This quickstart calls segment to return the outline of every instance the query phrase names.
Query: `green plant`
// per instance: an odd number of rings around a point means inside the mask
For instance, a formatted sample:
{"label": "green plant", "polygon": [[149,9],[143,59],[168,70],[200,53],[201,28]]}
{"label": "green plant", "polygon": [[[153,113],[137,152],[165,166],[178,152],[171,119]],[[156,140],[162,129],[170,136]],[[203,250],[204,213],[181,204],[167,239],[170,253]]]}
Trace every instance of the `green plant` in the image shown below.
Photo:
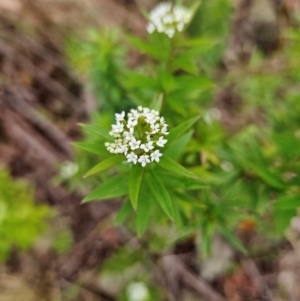
{"label": "green plant", "polygon": [[[117,217],[117,223],[122,222],[134,210],[136,223],[135,228],[139,236],[144,232],[150,219],[159,222],[164,220],[163,211],[169,219],[174,220],[179,229],[196,231],[201,227],[207,242],[214,229],[214,224],[220,227],[223,232],[242,249],[241,245],[233,238],[220,209],[208,196],[208,192],[201,192],[206,185],[194,174],[175,161],[180,160],[182,164],[199,171],[196,167],[199,163],[197,158],[201,147],[199,140],[201,136],[201,126],[196,131],[190,130],[196,123],[199,117],[190,118],[194,112],[204,112],[208,102],[204,100],[211,92],[214,85],[204,72],[199,74],[198,67],[202,65],[197,62],[200,55],[207,52],[215,45],[215,41],[211,40],[207,37],[195,38],[190,39],[177,30],[170,38],[168,33],[152,31],[146,42],[131,36],[127,36],[128,41],[141,51],[155,60],[146,62],[146,67],[138,71],[124,70],[121,81],[127,92],[136,104],[159,110],[161,114],[170,125],[170,134],[166,137],[167,143],[166,148],[156,162],[142,166],[138,164],[122,164],[126,157],[128,161],[127,149],[112,155],[103,148],[102,158],[105,159],[88,172],[88,176],[115,166],[109,175],[115,175],[105,181],[86,197],[84,201],[97,200],[128,196]],[[102,137],[101,148],[106,143],[111,152],[109,130],[102,127],[83,125],[84,129]],[[120,115],[116,114],[117,124],[112,126],[112,131],[117,130],[117,139],[124,138],[123,127],[128,131],[123,111],[123,117],[119,120]],[[141,131],[147,132],[147,125],[143,120],[148,116],[144,116],[137,120]],[[156,139],[155,134],[148,129],[148,133]],[[118,124],[122,128],[118,133]],[[184,148],[189,145],[187,152]],[[81,146],[86,145],[82,141]],[[134,156],[140,155],[136,152]]]}
{"label": "green plant", "polygon": [[47,226],[46,220],[49,215],[49,208],[44,205],[35,205],[34,202],[31,189],[27,183],[22,181],[13,181],[4,169],[0,169],[0,238],[1,236],[0,245],[0,263],[6,260],[12,247],[15,247],[21,250],[26,250],[31,247],[37,238],[46,230]]}
{"label": "green plant", "polygon": [[[127,120],[121,119],[112,127],[112,131],[121,123],[120,137],[111,137],[110,133],[111,118],[101,113],[106,123],[91,125],[83,125],[84,130],[99,137],[92,149],[88,141],[80,142],[80,147],[98,154],[102,161],[86,175],[101,172],[100,185],[86,197],[85,201],[110,199],[124,197],[124,203],[116,218],[116,224],[125,223],[141,236],[150,224],[148,234],[151,238],[153,226],[158,225],[171,227],[170,219],[174,221],[178,229],[177,238],[196,232],[201,232],[200,248],[203,254],[209,254],[211,238],[216,231],[220,232],[238,249],[243,252],[247,251],[235,233],[236,227],[244,220],[250,219],[254,221],[263,234],[274,239],[281,237],[291,218],[296,214],[299,201],[299,101],[297,101],[295,84],[298,78],[299,60],[295,53],[299,42],[298,36],[294,34],[288,49],[289,63],[283,65],[284,69],[277,72],[264,71],[264,63],[256,54],[247,70],[247,75],[239,73],[231,73],[221,82],[222,86],[232,85],[243,100],[240,112],[241,118],[248,119],[242,127],[235,129],[235,135],[228,134],[219,122],[222,112],[217,108],[212,108],[212,99],[216,86],[211,77],[213,68],[220,57],[215,47],[220,45],[217,37],[207,29],[207,36],[203,34],[208,27],[203,23],[202,36],[198,37],[185,35],[183,31],[176,29],[176,22],[174,31],[170,32],[169,24],[148,29],[151,33],[143,40],[130,35],[126,35],[127,42],[149,58],[133,70],[124,67],[118,74],[118,85],[130,101],[137,107],[142,106],[159,112],[169,126],[170,134],[161,139],[169,140],[161,152],[162,156],[155,162],[140,165],[136,156],[145,155],[141,149],[129,161],[125,150],[112,154],[115,149],[110,143],[116,143],[112,138],[123,139],[123,128],[128,132]],[[143,134],[140,140],[147,139],[148,125],[142,120],[145,116],[137,121]],[[211,6],[206,0],[205,7],[196,7],[190,16],[197,16]],[[200,20],[194,20],[191,24],[185,23],[183,29],[193,32],[192,27]],[[224,1],[215,1],[220,4],[212,7],[220,12],[224,7]],[[250,119],[258,110],[262,110],[263,118]],[[118,112],[123,111],[111,104],[111,111]],[[277,231],[271,228],[273,224],[277,225]],[[212,58],[211,63],[207,63],[208,56]],[[154,135],[153,140],[160,139]]]}

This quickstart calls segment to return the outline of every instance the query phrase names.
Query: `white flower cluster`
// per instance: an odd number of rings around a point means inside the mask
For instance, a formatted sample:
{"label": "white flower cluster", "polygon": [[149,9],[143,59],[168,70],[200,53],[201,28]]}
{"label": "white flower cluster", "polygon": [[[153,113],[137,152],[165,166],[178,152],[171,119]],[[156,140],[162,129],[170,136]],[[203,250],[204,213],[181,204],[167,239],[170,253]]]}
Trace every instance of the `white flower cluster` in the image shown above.
{"label": "white flower cluster", "polygon": [[160,33],[165,33],[170,39],[175,35],[176,31],[183,32],[184,27],[190,20],[192,16],[192,12],[186,8],[181,6],[175,5],[169,2],[162,2],[155,7],[149,14],[149,21],[147,27],[147,31],[151,34],[156,31]]}
{"label": "white flower cluster", "polygon": [[79,168],[77,164],[70,161],[64,161],[61,165],[59,173],[60,175],[63,179],[68,179],[72,177],[78,172]]}
{"label": "white flower cluster", "polygon": [[134,282],[128,286],[126,291],[128,300],[131,301],[143,301],[148,300],[149,296],[149,291],[146,285],[142,282]]}
{"label": "white flower cluster", "polygon": [[140,163],[144,167],[149,163],[154,161],[159,162],[161,155],[160,148],[164,147],[167,141],[164,137],[168,134],[168,126],[165,122],[164,118],[159,116],[159,112],[138,106],[137,110],[132,108],[127,115],[127,121],[125,118],[125,111],[119,114],[115,114],[116,124],[112,125],[112,129],[109,134],[116,139],[114,143],[106,142],[105,145],[109,152],[117,154],[123,154],[126,156],[127,162],[131,162],[134,164]]}

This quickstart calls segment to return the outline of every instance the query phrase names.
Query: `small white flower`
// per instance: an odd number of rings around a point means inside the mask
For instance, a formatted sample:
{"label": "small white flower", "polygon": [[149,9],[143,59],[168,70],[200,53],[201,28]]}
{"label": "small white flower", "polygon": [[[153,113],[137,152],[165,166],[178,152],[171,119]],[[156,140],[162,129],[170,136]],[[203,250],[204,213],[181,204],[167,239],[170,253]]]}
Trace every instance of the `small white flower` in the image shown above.
{"label": "small white flower", "polygon": [[150,109],[148,108],[143,108],[143,112],[145,117],[148,113],[150,113]]}
{"label": "small white flower", "polygon": [[145,121],[150,124],[154,124],[156,121],[156,115],[151,112],[152,113],[147,113],[145,117]]}
{"label": "small white flower", "polygon": [[141,115],[139,114],[141,113],[134,109],[131,109],[130,114],[129,112],[128,117],[134,120],[137,120]]}
{"label": "small white flower", "polygon": [[112,153],[116,153],[116,144],[114,143],[106,143],[107,150]]}
{"label": "small white flower", "polygon": [[135,153],[131,152],[130,154],[127,154],[126,159],[127,157],[127,162],[133,162],[135,164],[137,163],[138,157]]}
{"label": "small white flower", "polygon": [[151,159],[152,163],[154,161],[159,162],[160,158],[162,155],[163,154],[158,151],[160,150],[155,150],[154,152],[150,154]]}
{"label": "small white flower", "polygon": [[145,167],[147,163],[150,163],[150,160],[148,155],[141,155],[138,160],[139,163],[141,163],[142,167]]}
{"label": "small white flower", "polygon": [[161,130],[161,133],[164,135],[168,135],[169,134],[167,130],[169,130],[167,128],[167,124],[166,126],[165,124]]}
{"label": "small white flower", "polygon": [[155,124],[151,124],[150,126],[152,130],[151,133],[152,134],[158,133],[160,129],[160,125],[156,123]]}
{"label": "small white flower", "polygon": [[124,139],[128,141],[132,139],[132,134],[130,132],[126,131],[124,131],[123,134]]}
{"label": "small white flower", "polygon": [[116,123],[118,124],[112,125],[112,131],[114,134],[119,133],[121,133],[123,131],[124,127],[124,125],[120,123]]}
{"label": "small white flower", "polygon": [[60,176],[64,179],[68,179],[75,175],[78,172],[79,168],[77,164],[70,161],[64,161],[61,166],[60,171]]}
{"label": "small white flower", "polygon": [[131,127],[129,128],[134,127],[138,124],[138,123],[137,119],[129,118],[127,122],[127,127]]}
{"label": "small white flower", "polygon": [[168,141],[161,136],[160,138],[159,136],[158,142],[157,140],[156,145],[160,147],[164,147],[164,146],[166,143]]}
{"label": "small white flower", "polygon": [[178,23],[177,26],[177,30],[181,32],[184,28],[184,23],[182,22],[180,23]]}
{"label": "small white flower", "polygon": [[159,120],[161,125],[165,125],[165,121],[164,117],[160,117],[160,119]]}
{"label": "small white flower", "polygon": [[145,152],[146,150],[145,151],[146,145],[145,144],[141,144],[140,147],[140,149],[144,150]]}
{"label": "small white flower", "polygon": [[146,143],[146,147],[150,150],[154,149],[153,142],[154,141],[149,141]]}
{"label": "small white flower", "polygon": [[207,124],[211,124],[212,123],[216,120],[220,120],[222,116],[221,111],[219,109],[215,108],[212,108],[208,110],[204,116],[204,119]]}
{"label": "small white flower", "polygon": [[146,152],[148,152],[154,148],[153,143],[153,141],[148,141],[147,143],[143,144],[140,145],[140,149],[142,149]]}
{"label": "small white flower", "polygon": [[128,147],[127,146],[123,144],[119,144],[117,147],[116,151],[119,153],[124,153],[126,156],[128,149]]}
{"label": "small white flower", "polygon": [[119,133],[118,133],[113,130],[112,129],[109,133],[109,135],[115,138],[119,138]]}
{"label": "small white flower", "polygon": [[173,28],[167,28],[165,31],[165,33],[169,36],[167,37],[172,38],[173,37],[175,33],[175,29]]}
{"label": "small white flower", "polygon": [[115,116],[117,122],[119,122],[123,121],[125,116],[125,112],[123,110],[120,114],[116,113]]}
{"label": "small white flower", "polygon": [[131,284],[130,284],[127,289],[126,291],[127,299],[130,301],[144,301],[148,300],[149,296],[149,291],[145,284],[142,282],[135,282]]}
{"label": "small white flower", "polygon": [[141,143],[141,142],[140,140],[136,140],[133,136],[129,142],[129,146],[130,146],[132,150],[135,150],[139,148]]}

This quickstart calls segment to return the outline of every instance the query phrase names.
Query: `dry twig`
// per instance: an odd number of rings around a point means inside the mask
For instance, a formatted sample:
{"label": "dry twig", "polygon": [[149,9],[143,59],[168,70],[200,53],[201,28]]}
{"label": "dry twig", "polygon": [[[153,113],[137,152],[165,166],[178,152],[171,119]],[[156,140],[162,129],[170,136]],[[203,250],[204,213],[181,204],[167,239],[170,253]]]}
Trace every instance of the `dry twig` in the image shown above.
{"label": "dry twig", "polygon": [[[203,298],[208,301],[225,301],[224,297],[223,297],[217,292],[206,282],[198,276],[195,275],[190,272],[178,258],[176,255],[167,255],[162,258],[163,265],[166,274],[169,274],[167,278],[169,280],[173,278],[181,281],[185,287],[189,289],[199,296]],[[179,292],[177,288],[174,293]],[[178,300],[175,294],[175,300]],[[177,283],[173,281],[172,284]]]}

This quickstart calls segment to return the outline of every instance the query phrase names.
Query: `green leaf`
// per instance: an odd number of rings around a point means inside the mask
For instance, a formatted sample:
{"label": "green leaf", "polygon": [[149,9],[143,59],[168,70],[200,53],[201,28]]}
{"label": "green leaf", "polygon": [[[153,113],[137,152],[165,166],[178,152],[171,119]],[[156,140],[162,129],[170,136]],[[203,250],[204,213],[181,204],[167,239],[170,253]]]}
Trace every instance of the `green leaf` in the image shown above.
{"label": "green leaf", "polygon": [[115,141],[114,140],[114,138],[109,135],[107,131],[95,125],[84,124],[80,123],[79,125],[84,129],[87,131],[100,136],[101,137],[105,140],[109,142]]}
{"label": "green leaf", "polygon": [[174,220],[178,229],[181,229],[183,227],[183,223],[182,218],[180,207],[178,201],[178,200],[175,195],[170,195],[171,200],[174,213]]}
{"label": "green leaf", "polygon": [[84,178],[92,175],[99,172],[111,167],[120,163],[123,161],[124,161],[124,155],[120,155],[114,155],[113,156],[108,158],[105,160],[104,160],[95,166],[91,169],[83,176]]}
{"label": "green leaf", "polygon": [[277,233],[281,236],[282,236],[287,227],[290,225],[291,220],[297,213],[295,209],[286,209],[284,210],[275,208],[274,213],[276,227]]}
{"label": "green leaf", "polygon": [[121,174],[116,176],[109,179],[104,182],[89,194],[83,199],[83,203],[85,203],[94,200],[105,200],[120,197],[125,195],[128,194],[128,174],[124,173],[126,174]]}
{"label": "green leaf", "polygon": [[127,40],[134,46],[139,50],[144,53],[149,55],[157,59],[161,59],[162,57],[162,52],[159,46],[158,48],[157,46],[142,40],[130,35],[126,35]]}
{"label": "green leaf", "polygon": [[138,208],[136,214],[136,227],[137,233],[139,237],[143,234],[146,229],[150,219],[152,212],[152,203],[154,200],[149,189],[146,185],[142,185],[141,192],[140,190],[140,195],[138,204]]}
{"label": "green leaf", "polygon": [[238,162],[246,171],[248,170],[252,171],[260,178],[269,185],[277,189],[284,189],[284,184],[280,177],[269,170],[269,164],[262,152],[258,143],[257,137],[252,135],[259,131],[254,127],[249,127],[237,135],[234,140],[230,142],[230,147],[234,152],[235,158]]}
{"label": "green leaf", "polygon": [[164,69],[159,72],[159,79],[161,86],[162,90],[167,93],[171,91],[174,85],[174,81],[175,81],[173,76],[172,73],[167,70]]}
{"label": "green leaf", "polygon": [[202,222],[201,228],[201,234],[200,246],[201,252],[203,257],[206,258],[211,254],[211,246],[212,236],[214,232],[214,225],[206,220]]}
{"label": "green leaf", "polygon": [[182,39],[180,42],[180,46],[185,47],[188,49],[180,56],[195,57],[198,53],[198,57],[209,51],[219,43],[218,41],[211,38],[203,37],[199,38],[187,39]]}
{"label": "green leaf", "polygon": [[206,188],[209,186],[195,178],[189,177],[184,177],[182,176],[159,168],[158,172],[161,178],[167,187],[179,189],[190,190],[196,190]]}
{"label": "green leaf", "polygon": [[245,254],[247,253],[247,251],[246,249],[240,241],[228,228],[224,223],[220,223],[220,230],[223,235],[227,238],[229,242],[239,250]]}
{"label": "green leaf", "polygon": [[128,216],[133,210],[131,203],[129,199],[126,199],[123,204],[118,213],[115,219],[115,225],[117,226],[124,222],[125,220]]}
{"label": "green leaf", "polygon": [[168,136],[168,143],[170,143],[172,142],[179,137],[180,137],[188,130],[199,120],[200,116],[199,116],[192,118],[184,122],[173,129],[170,132]]}
{"label": "green leaf", "polygon": [[204,91],[208,89],[212,89],[214,87],[214,83],[206,77],[204,76],[203,76],[184,75],[177,78],[176,82],[176,86],[174,88],[174,92],[172,93],[178,93],[182,90],[185,94],[188,90],[189,92],[196,91]]}
{"label": "green leaf", "polygon": [[182,136],[171,143],[169,143],[167,149],[163,153],[173,159],[176,159],[180,157],[180,156],[183,152],[186,146],[192,137],[193,132],[192,130]]}
{"label": "green leaf", "polygon": [[292,158],[296,156],[300,153],[300,144],[294,133],[290,132],[284,132],[282,133],[277,133],[273,134],[273,140],[276,144],[279,151],[281,155],[285,157],[285,159]]}
{"label": "green leaf", "polygon": [[262,166],[260,166],[252,164],[251,167],[256,174],[264,181],[272,187],[279,189],[283,189],[284,187],[284,185],[280,178],[277,177],[277,175],[272,174],[269,170]]}
{"label": "green leaf", "polygon": [[197,75],[198,70],[197,69],[196,65],[192,58],[184,56],[180,56],[175,59],[172,65],[172,69],[174,72],[178,70],[182,70],[188,73],[195,75]]}
{"label": "green leaf", "polygon": [[197,196],[196,197],[189,194],[185,192],[177,191],[176,192],[176,198],[185,203],[190,203],[187,205],[192,205],[192,207],[202,210],[207,210],[208,206],[204,203],[200,201],[199,200]]}
{"label": "green leaf", "polygon": [[76,147],[89,152],[95,154],[102,156],[106,156],[110,155],[103,143],[95,142],[73,142],[72,144]]}
{"label": "green leaf", "polygon": [[181,165],[172,159],[165,155],[164,155],[160,158],[159,165],[159,166],[166,170],[170,171],[176,174],[178,174],[184,177],[198,179],[198,177],[197,176],[186,169]]}
{"label": "green leaf", "polygon": [[162,92],[161,95],[160,93],[157,97],[156,96],[153,100],[150,106],[150,108],[155,110],[159,112],[160,112],[163,101],[164,95]]}
{"label": "green leaf", "polygon": [[139,196],[140,188],[143,176],[144,170],[144,168],[139,164],[135,164],[137,165],[132,165],[130,172],[129,179],[129,194],[132,205],[135,211],[137,209]]}
{"label": "green leaf", "polygon": [[300,207],[300,195],[291,195],[287,196],[284,196],[280,198],[274,203],[274,207],[277,209],[286,210],[291,209],[295,209],[299,207]]}
{"label": "green leaf", "polygon": [[152,195],[153,197],[158,203],[171,220],[175,220],[174,219],[172,204],[170,197],[168,193],[168,192],[163,184],[160,179],[154,171],[150,170],[145,174],[145,178],[148,188],[149,188],[150,196]]}
{"label": "green leaf", "polygon": [[136,89],[137,86],[139,89],[158,90],[159,88],[159,84],[156,77],[151,77],[141,74],[134,72],[128,71],[126,72],[126,76],[123,80],[123,84],[129,89]]}

